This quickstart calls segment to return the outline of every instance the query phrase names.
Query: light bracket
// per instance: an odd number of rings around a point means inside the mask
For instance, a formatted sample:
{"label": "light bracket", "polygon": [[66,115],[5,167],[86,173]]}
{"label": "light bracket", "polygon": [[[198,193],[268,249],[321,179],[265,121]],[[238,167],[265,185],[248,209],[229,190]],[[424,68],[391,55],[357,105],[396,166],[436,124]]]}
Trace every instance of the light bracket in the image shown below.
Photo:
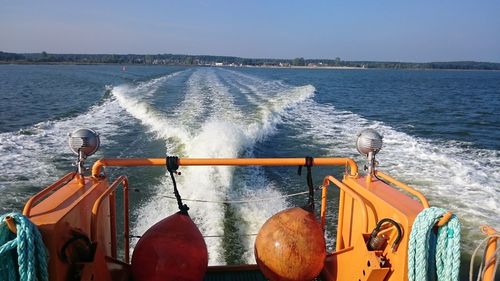
{"label": "light bracket", "polygon": [[373,176],[375,169],[375,165],[378,163],[375,159],[375,155],[380,151],[383,145],[383,138],[378,132],[373,129],[367,128],[369,129],[365,129],[358,134],[357,143],[357,149],[360,154],[367,157],[368,165],[367,163],[368,173]]}
{"label": "light bracket", "polygon": [[84,162],[87,157],[92,155],[99,149],[100,145],[100,139],[98,134],[94,130],[81,128],[70,133],[68,141],[70,148],[78,157],[77,163],[76,164],[78,168],[78,173],[83,176],[84,170]]}

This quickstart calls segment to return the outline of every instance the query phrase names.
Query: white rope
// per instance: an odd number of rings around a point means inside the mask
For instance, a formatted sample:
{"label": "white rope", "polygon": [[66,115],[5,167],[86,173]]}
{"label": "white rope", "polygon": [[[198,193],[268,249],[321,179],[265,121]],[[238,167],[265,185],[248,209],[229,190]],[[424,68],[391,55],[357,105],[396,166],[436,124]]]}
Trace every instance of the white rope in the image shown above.
{"label": "white rope", "polygon": [[[182,200],[184,201],[197,202],[207,203],[226,204],[247,203],[261,202],[266,201],[270,201],[285,198],[297,196],[306,194],[310,193],[307,191],[303,191],[305,192],[300,192],[276,197],[260,198],[256,199],[238,200],[230,200],[216,201],[212,200],[192,199],[187,199],[183,198]],[[176,199],[175,197],[171,196],[162,195],[161,197],[167,198],[170,199]]]}
{"label": "white rope", "polygon": [[[473,275],[474,267],[474,261],[480,248],[491,238],[496,237],[497,239],[500,238],[500,234],[495,233],[495,234],[490,235],[481,241],[481,243],[477,246],[472,255],[470,264],[469,273],[469,279],[470,281],[474,281]],[[478,275],[476,280],[478,281],[483,279],[482,278],[484,273],[484,269],[488,267],[488,266],[494,259],[494,258],[498,255],[500,248],[496,250],[494,254],[490,260],[485,263],[483,259],[479,267]],[[495,267],[493,276],[495,276],[498,265],[498,261]]]}

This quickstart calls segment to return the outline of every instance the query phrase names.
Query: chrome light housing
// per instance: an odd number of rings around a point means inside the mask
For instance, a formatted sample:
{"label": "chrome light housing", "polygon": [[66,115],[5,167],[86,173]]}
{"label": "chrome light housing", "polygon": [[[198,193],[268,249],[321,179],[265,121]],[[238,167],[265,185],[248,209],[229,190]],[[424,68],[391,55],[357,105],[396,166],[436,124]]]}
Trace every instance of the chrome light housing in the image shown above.
{"label": "chrome light housing", "polygon": [[363,155],[368,156],[371,151],[373,155],[374,155],[380,151],[382,147],[383,143],[383,138],[378,132],[373,129],[367,128],[369,129],[365,129],[358,134],[357,143],[357,149],[359,153]]}
{"label": "chrome light housing", "polygon": [[100,139],[98,134],[94,130],[81,128],[76,130],[69,134],[69,138],[68,142],[71,149],[74,153],[80,157],[85,158],[93,154],[97,151],[100,146]]}

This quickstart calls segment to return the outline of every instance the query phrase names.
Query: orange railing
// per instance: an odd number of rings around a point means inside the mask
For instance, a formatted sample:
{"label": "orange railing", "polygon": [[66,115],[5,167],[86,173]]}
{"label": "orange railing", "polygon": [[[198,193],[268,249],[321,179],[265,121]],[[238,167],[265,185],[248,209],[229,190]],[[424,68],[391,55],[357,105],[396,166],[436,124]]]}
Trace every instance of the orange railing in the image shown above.
{"label": "orange railing", "polygon": [[394,185],[413,195],[419,199],[424,208],[429,208],[430,205],[429,205],[428,201],[423,194],[409,186],[385,174],[379,171],[376,171],[376,175]]}
{"label": "orange railing", "polygon": [[[179,166],[306,166],[306,157],[303,158],[179,158],[178,161]],[[125,261],[128,262],[129,243],[128,238],[128,183],[125,177],[119,177],[96,201],[92,210],[91,231],[92,240],[96,239],[97,231],[97,223],[99,207],[104,198],[113,192],[120,183],[124,182],[124,194],[125,228]],[[108,166],[130,167],[135,166],[166,166],[166,158],[141,158],[139,159],[101,159],[95,162],[92,168],[92,177],[99,177],[103,166]],[[358,177],[358,167],[354,160],[347,158],[313,158],[313,166],[349,166],[349,176]],[[353,197],[362,203],[363,208],[363,216],[365,220],[364,228],[367,229],[367,216],[366,207],[360,198],[333,177],[328,177],[328,179],[335,183],[339,188],[344,189]],[[112,210],[111,217],[112,225],[111,227],[113,232],[115,231],[114,212],[114,203],[109,203]],[[112,251],[116,252],[116,240],[112,245]],[[322,209],[326,207],[326,202],[322,205]]]}
{"label": "orange railing", "polygon": [[45,197],[51,192],[62,187],[76,176],[76,172],[72,172],[67,174],[61,178],[56,182],[39,192],[29,199],[25,206],[23,210],[23,215],[29,217],[32,207],[39,201]]}
{"label": "orange railing", "polygon": [[[322,198],[320,215],[321,219],[321,224],[324,230],[325,229],[326,219],[327,195],[328,187],[331,182],[341,190],[341,192],[345,192],[360,204],[362,217],[362,231],[366,233],[368,230],[368,214],[366,205],[361,197],[350,188],[334,177],[332,176],[325,176],[322,187]],[[338,236],[336,240],[337,242],[337,249],[340,249],[340,243],[342,240],[343,216],[344,218],[343,211],[344,210],[343,206],[339,206],[339,212],[338,219],[339,217],[338,226]],[[341,204],[344,202],[341,200]]]}
{"label": "orange railing", "polygon": [[[306,157],[303,158],[179,158],[178,161],[179,166],[306,166]],[[166,158],[141,158],[139,159],[101,159],[95,162],[92,168],[92,173],[93,177],[99,177],[103,166],[119,166],[123,167],[142,166],[166,166]],[[358,177],[358,167],[354,160],[350,158],[313,158],[313,166],[349,166],[349,176]],[[367,214],[366,207],[360,197],[349,189],[339,181],[330,176],[324,179],[335,183],[338,187],[346,192],[358,201],[363,208],[364,228],[367,231]],[[326,203],[326,192],[328,184],[324,185],[322,207],[322,224],[325,225]],[[93,219],[97,221],[97,216],[96,205],[94,205],[93,214]],[[92,229],[92,237],[95,237],[95,223]],[[109,190],[116,188],[115,183],[107,189]],[[100,199],[106,196],[110,192],[106,191]],[[99,199],[96,203],[101,203]],[[126,250],[128,253],[128,246]]]}
{"label": "orange railing", "polygon": [[114,259],[116,257],[117,248],[116,241],[116,218],[116,203],[115,192],[117,187],[121,185],[123,189],[123,200],[124,222],[124,250],[125,262],[128,263],[129,261],[129,221],[128,198],[128,179],[124,176],[119,176],[99,197],[93,204],[91,216],[91,241],[97,241],[97,231],[100,207],[102,203],[107,197],[109,198],[110,216],[110,226],[112,235],[111,244],[111,251]]}
{"label": "orange railing", "polygon": [[[321,223],[324,229],[326,222],[326,209],[327,193],[330,182],[335,184],[340,190],[347,193],[356,200],[360,204],[361,208],[363,224],[363,228],[364,232],[368,232],[368,214],[367,210],[366,205],[360,196],[354,192],[348,187],[333,176],[325,176],[322,187],[322,198],[320,215],[321,217]],[[341,223],[339,222],[339,228]]]}
{"label": "orange railing", "polygon": [[[179,158],[178,162],[179,166],[303,166],[307,164],[305,158],[216,158]],[[95,162],[92,168],[92,175],[97,178],[100,174],[103,166],[166,166],[166,158],[142,158],[140,159],[102,159]],[[350,166],[350,176],[357,176],[358,172],[357,164],[351,158],[313,158],[313,166]]]}
{"label": "orange railing", "polygon": [[[493,281],[495,278],[497,258],[496,258],[498,250],[497,247],[497,242],[500,238],[499,239],[499,234],[495,229],[487,225],[481,226],[481,231],[486,235],[490,237],[487,242],[484,254],[484,264],[485,262],[484,269],[482,275],[482,280]],[[471,269],[472,271],[472,266]]]}

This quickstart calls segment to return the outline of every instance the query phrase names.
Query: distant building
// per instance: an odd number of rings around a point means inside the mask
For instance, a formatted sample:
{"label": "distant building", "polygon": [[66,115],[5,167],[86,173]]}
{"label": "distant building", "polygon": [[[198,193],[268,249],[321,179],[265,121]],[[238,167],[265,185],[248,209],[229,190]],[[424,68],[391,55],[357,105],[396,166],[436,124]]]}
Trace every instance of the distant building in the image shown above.
{"label": "distant building", "polygon": [[216,61],[215,66],[222,66],[225,65],[221,62],[217,62]]}

